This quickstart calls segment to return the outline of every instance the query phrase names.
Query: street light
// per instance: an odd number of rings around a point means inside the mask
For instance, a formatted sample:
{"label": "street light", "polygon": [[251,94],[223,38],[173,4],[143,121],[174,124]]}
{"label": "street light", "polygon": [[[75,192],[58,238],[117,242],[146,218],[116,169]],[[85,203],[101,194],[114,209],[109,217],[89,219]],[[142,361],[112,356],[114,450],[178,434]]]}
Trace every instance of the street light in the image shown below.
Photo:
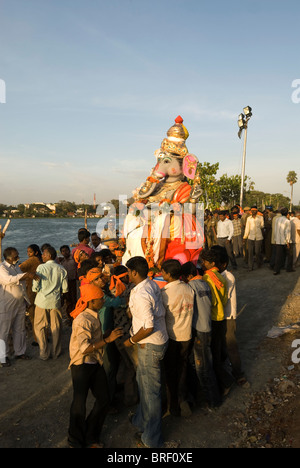
{"label": "street light", "polygon": [[242,166],[241,184],[240,197],[240,205],[242,208],[243,198],[244,179],[245,177],[245,166],[246,150],[247,134],[248,122],[250,119],[252,115],[252,109],[249,105],[243,109],[244,114],[240,114],[238,117],[238,125],[239,129],[238,133],[238,137],[241,138],[242,131],[245,130],[244,135],[243,161]]}

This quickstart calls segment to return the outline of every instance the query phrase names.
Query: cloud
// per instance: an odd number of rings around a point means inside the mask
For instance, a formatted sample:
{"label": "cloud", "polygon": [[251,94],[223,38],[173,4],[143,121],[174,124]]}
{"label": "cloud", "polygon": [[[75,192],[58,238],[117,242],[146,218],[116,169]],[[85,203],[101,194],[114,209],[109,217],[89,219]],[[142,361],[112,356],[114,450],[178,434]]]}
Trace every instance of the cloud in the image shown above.
{"label": "cloud", "polygon": [[42,165],[48,167],[49,169],[64,168],[70,168],[71,166],[72,165],[68,162],[60,163],[56,162],[52,162],[46,161],[41,163]]}

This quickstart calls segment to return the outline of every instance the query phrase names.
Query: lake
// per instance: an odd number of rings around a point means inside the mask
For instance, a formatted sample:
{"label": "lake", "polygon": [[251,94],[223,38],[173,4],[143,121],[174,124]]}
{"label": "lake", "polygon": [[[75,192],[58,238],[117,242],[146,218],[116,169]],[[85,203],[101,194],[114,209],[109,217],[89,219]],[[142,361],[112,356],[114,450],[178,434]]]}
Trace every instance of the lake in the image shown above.
{"label": "lake", "polygon": [[[4,238],[2,241],[2,252],[7,247],[16,247],[19,253],[21,262],[27,259],[27,247],[31,244],[36,244],[40,246],[46,243],[50,243],[58,252],[61,245],[65,244],[70,245],[78,243],[77,233],[79,228],[84,227],[84,218],[78,218],[65,219],[61,218],[30,218],[28,219],[12,219]],[[101,232],[105,223],[97,218],[91,218],[87,220],[87,226],[90,232]],[[3,228],[6,223],[6,219],[0,219],[0,224]]]}

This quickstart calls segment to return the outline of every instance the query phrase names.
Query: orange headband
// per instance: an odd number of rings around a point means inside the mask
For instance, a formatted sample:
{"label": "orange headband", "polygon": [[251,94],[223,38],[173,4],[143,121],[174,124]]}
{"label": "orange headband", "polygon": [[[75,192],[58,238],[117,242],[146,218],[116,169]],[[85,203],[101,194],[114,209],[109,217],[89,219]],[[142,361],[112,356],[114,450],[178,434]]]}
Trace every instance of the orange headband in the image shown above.
{"label": "orange headband", "polygon": [[104,297],[104,294],[102,290],[98,287],[92,284],[85,284],[80,287],[81,296],[77,302],[75,309],[70,314],[73,319],[74,319],[82,312],[87,308],[89,300],[90,301],[96,299],[100,299]]}
{"label": "orange headband", "polygon": [[93,268],[87,272],[86,277],[87,281],[90,283],[94,280],[101,276],[102,274],[101,270],[98,268]]}

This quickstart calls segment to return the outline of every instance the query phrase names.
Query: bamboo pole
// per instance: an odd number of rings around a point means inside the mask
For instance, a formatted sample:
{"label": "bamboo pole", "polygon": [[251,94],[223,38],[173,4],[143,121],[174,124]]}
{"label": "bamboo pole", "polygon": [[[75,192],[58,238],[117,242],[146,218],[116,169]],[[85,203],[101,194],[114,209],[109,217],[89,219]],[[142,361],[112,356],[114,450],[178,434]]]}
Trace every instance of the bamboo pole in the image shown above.
{"label": "bamboo pole", "polygon": [[0,262],[2,262],[2,225],[0,225]]}
{"label": "bamboo pole", "polygon": [[2,263],[2,240],[4,237],[6,231],[11,221],[9,220],[8,219],[3,229],[2,231],[2,225],[0,225],[0,260]]}

